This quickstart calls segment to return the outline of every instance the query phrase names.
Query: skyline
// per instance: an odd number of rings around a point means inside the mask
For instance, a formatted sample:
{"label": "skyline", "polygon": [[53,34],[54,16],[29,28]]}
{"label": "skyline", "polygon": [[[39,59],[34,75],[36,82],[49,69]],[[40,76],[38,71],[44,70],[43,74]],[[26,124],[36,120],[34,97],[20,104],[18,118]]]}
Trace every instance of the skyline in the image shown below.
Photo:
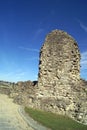
{"label": "skyline", "polygon": [[87,11],[87,1],[85,0],[74,0],[76,1],[70,0],[39,0],[35,1],[35,0],[30,1],[26,0],[2,0],[4,1],[0,1],[0,62],[0,80],[10,81],[12,82],[23,81],[32,80],[30,81],[37,80],[38,74],[39,55],[40,49],[44,42],[46,35],[53,30],[57,29],[62,30],[63,30],[72,36],[77,42],[80,50],[81,56],[81,76],[82,78],[87,80],[87,17],[86,19]]}

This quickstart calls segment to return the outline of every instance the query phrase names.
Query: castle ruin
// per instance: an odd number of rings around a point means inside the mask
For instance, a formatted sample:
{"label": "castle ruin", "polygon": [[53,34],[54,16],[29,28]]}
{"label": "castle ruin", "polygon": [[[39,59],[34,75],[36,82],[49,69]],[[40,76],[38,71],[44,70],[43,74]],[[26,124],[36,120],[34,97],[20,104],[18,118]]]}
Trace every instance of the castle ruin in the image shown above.
{"label": "castle ruin", "polygon": [[70,35],[63,31],[59,30],[55,30],[48,34],[42,47],[40,51],[39,69],[38,80],[36,95],[36,100],[34,106],[41,109],[55,113],[67,115],[75,119],[81,121],[79,122],[87,123],[87,88],[84,83],[80,76],[80,57],[81,59],[79,48],[77,43]]}

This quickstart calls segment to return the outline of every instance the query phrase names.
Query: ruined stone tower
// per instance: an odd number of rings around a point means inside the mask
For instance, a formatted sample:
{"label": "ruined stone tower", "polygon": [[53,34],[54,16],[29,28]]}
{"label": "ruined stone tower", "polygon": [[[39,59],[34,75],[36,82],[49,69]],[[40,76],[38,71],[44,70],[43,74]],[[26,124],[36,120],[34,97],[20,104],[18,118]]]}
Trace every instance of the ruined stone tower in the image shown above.
{"label": "ruined stone tower", "polygon": [[[75,82],[79,80],[80,78],[80,55],[77,43],[76,42],[72,37],[65,32],[63,31],[57,30],[55,30],[48,34],[45,40],[45,42],[42,47],[40,53],[39,70],[38,86],[40,89],[45,87],[45,89],[48,88],[50,93],[50,89],[54,88],[54,86],[56,90],[57,89],[62,85],[63,87],[67,85],[71,82]],[[43,88],[42,90],[43,91],[42,93],[44,94]]]}
{"label": "ruined stone tower", "polygon": [[42,47],[40,53],[39,67],[38,82],[35,99],[34,103],[34,107],[55,113],[66,115],[71,117],[83,123],[87,124],[87,88],[85,87],[85,83],[80,77],[80,54],[78,46],[75,40],[69,35],[66,32],[58,30],[55,30],[48,34]]}

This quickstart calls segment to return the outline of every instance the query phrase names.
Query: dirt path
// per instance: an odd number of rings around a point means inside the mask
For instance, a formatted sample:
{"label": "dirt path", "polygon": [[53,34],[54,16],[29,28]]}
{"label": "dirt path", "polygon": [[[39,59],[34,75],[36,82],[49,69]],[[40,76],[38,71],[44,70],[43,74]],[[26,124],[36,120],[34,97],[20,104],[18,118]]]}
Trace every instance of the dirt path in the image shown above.
{"label": "dirt path", "polygon": [[13,100],[7,97],[9,96],[2,94],[0,94],[0,130],[34,130],[30,127],[29,127],[25,121],[19,113],[18,110],[20,109],[20,105],[18,105],[12,102]]}

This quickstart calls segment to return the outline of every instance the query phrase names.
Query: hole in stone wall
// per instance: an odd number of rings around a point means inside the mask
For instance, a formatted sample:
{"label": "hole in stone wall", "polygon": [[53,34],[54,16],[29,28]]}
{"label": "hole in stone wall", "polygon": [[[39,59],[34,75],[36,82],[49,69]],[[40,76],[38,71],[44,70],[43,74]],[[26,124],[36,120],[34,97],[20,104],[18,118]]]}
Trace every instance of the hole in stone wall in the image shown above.
{"label": "hole in stone wall", "polygon": [[75,44],[73,45],[77,47],[77,43],[73,43]]}
{"label": "hole in stone wall", "polygon": [[40,61],[39,59],[39,66],[42,62],[41,59]]}
{"label": "hole in stone wall", "polygon": [[76,62],[76,60],[72,61],[75,62]]}
{"label": "hole in stone wall", "polygon": [[74,52],[75,51],[71,51],[72,55]]}
{"label": "hole in stone wall", "polygon": [[72,72],[72,70],[68,70],[71,72]]}

